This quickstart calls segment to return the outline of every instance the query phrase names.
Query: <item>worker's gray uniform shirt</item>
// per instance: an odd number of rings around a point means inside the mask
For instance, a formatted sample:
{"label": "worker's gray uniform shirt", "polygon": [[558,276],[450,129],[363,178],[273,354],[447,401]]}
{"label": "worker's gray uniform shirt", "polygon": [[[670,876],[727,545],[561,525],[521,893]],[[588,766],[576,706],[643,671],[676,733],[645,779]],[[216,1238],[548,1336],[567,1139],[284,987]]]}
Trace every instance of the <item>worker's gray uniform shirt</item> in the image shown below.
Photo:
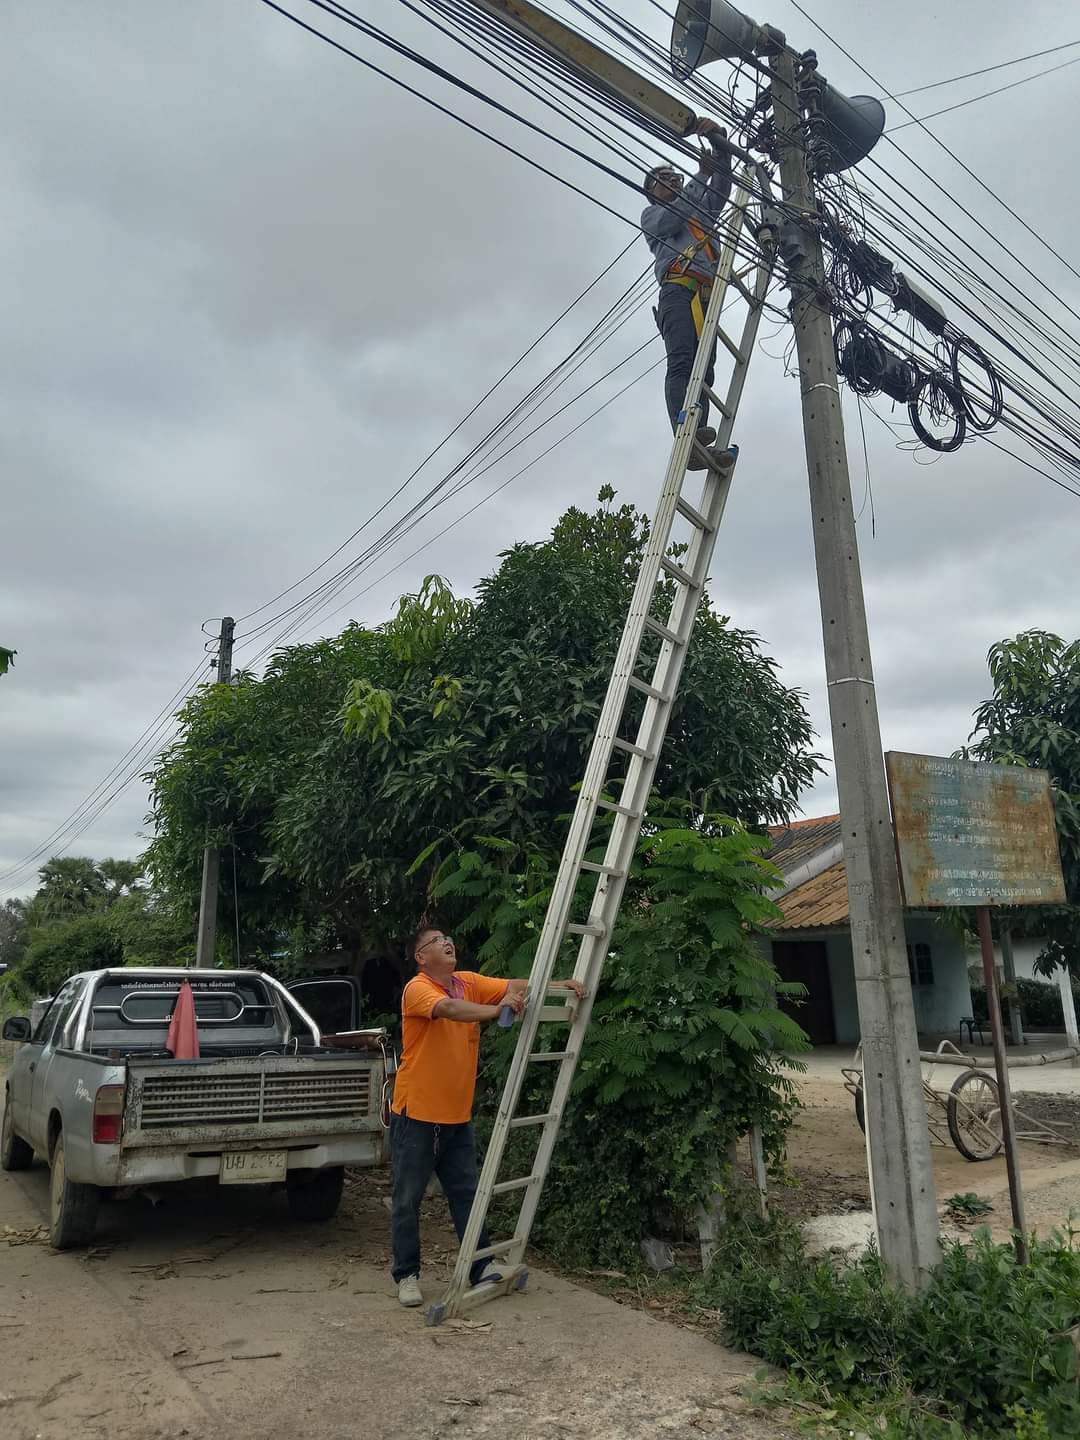
{"label": "worker's gray uniform shirt", "polygon": [[[663,283],[673,263],[688,249],[698,245],[686,222],[691,215],[708,232],[728,200],[732,184],[730,168],[725,167],[705,181],[699,177],[692,178],[675,198],[664,204],[652,204],[644,210],[641,219],[641,229],[655,259],[655,273],[658,284]],[[710,260],[703,248],[696,251],[691,267],[696,274],[712,276],[715,272],[715,262]]]}

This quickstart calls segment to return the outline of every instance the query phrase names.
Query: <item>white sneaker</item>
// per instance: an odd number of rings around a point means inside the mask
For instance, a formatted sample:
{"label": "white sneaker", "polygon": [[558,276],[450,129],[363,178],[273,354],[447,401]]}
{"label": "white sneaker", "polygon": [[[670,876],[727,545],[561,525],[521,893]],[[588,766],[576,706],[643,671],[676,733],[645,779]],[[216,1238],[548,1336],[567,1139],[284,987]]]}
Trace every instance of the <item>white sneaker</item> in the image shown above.
{"label": "white sneaker", "polygon": [[418,1275],[411,1275],[403,1278],[398,1282],[397,1292],[399,1303],[403,1306],[411,1308],[417,1307],[423,1304],[423,1296],[420,1288]]}
{"label": "white sneaker", "polygon": [[484,1283],[501,1281],[503,1277],[502,1273],[498,1271],[489,1259],[473,1285],[479,1285]]}

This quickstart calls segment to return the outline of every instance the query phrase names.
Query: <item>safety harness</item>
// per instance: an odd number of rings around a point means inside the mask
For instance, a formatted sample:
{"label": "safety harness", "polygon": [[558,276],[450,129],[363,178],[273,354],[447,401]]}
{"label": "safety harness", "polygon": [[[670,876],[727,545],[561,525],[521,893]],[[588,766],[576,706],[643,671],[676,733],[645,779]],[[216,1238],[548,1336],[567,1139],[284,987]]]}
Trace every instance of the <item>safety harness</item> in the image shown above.
{"label": "safety harness", "polygon": [[692,269],[693,262],[702,253],[715,267],[718,256],[705,230],[696,219],[689,217],[686,222],[695,243],[685,249],[672,264],[665,276],[664,282],[682,285],[691,290],[691,312],[694,322],[696,334],[700,337],[704,322],[704,308],[707,304],[713,281],[713,275],[699,274]]}

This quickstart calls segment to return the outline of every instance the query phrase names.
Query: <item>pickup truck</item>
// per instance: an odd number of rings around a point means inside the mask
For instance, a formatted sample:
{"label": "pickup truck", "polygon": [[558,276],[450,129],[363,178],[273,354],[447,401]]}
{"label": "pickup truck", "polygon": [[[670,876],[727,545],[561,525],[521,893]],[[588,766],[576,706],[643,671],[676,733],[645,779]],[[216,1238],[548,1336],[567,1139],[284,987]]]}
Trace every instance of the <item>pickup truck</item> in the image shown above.
{"label": "pickup truck", "polygon": [[[317,1221],[332,1218],[341,1199],[345,1166],[375,1167],[384,1161],[384,1091],[390,1056],[385,1031],[353,1029],[325,1036],[301,1001],[276,979],[258,971],[131,967],[73,975],[54,995],[36,1027],[22,1015],[7,1020],[2,1038],[21,1042],[9,1069],[0,1135],[0,1165],[5,1171],[26,1168],[37,1151],[50,1165],[49,1239],[57,1250],[87,1244],[93,1236],[103,1192],[214,1176],[222,1184],[280,1184],[295,1218]],[[174,1004],[183,981],[192,985],[200,1058],[175,1060],[165,1046]],[[303,982],[295,989],[347,1025],[356,1014],[347,980]]]}

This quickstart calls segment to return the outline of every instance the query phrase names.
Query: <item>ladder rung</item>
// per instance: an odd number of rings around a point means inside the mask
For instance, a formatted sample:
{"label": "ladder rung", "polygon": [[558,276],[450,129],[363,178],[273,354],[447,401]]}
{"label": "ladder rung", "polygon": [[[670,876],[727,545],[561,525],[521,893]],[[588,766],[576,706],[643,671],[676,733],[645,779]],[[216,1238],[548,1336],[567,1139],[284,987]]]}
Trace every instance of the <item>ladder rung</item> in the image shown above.
{"label": "ladder rung", "polygon": [[661,566],[669,576],[693,590],[699,589],[700,585],[683,567],[666,557],[662,557]]}
{"label": "ladder rung", "polygon": [[724,400],[708,385],[703,382],[702,389],[712,403],[726,418],[733,419],[733,412]]}
{"label": "ladder rung", "polygon": [[649,697],[666,703],[670,698],[667,694],[649,683],[632,674],[628,679],[628,684],[635,689]]}
{"label": "ladder rung", "polygon": [[492,1188],[492,1196],[526,1188],[534,1182],[535,1177],[531,1174],[528,1176],[503,1182],[496,1183]]}
{"label": "ladder rung", "polygon": [[631,819],[639,819],[638,813],[628,807],[622,806],[614,802],[601,799],[597,801],[597,807],[604,810],[624,816]]}
{"label": "ladder rung", "polygon": [[634,743],[616,737],[613,741],[613,746],[627,753],[637,756],[646,760],[650,760],[654,758],[653,753]]}
{"label": "ladder rung", "polygon": [[676,510],[693,524],[707,533],[711,533],[715,527],[710,524],[706,516],[687,501],[680,495],[676,501]]}
{"label": "ladder rung", "polygon": [[686,642],[684,638],[662,622],[647,614],[644,619],[645,627],[672,645],[684,645]]}
{"label": "ladder rung", "polygon": [[567,1050],[555,1052],[535,1052],[528,1057],[529,1062],[548,1062],[561,1061],[568,1058],[575,1052]]}
{"label": "ladder rung", "polygon": [[475,1251],[472,1256],[472,1263],[506,1253],[512,1249],[518,1242],[514,1239],[504,1240]]}
{"label": "ladder rung", "polygon": [[625,873],[619,868],[596,862],[582,861],[580,868],[586,871],[616,877],[622,876]]}
{"label": "ladder rung", "polygon": [[509,1123],[509,1128],[514,1129],[541,1125],[556,1118],[555,1112],[548,1112],[543,1114],[530,1115],[512,1119]]}
{"label": "ladder rung", "polygon": [[607,933],[604,925],[596,922],[582,923],[572,922],[567,925],[567,933],[585,936],[591,936],[602,937]]}
{"label": "ladder rung", "polygon": [[745,354],[737,342],[733,341],[723,328],[718,326],[717,331],[717,335],[738,363],[745,363]]}
{"label": "ladder rung", "polygon": [[575,1010],[565,1005],[546,1005],[541,1008],[539,1016],[539,1021],[570,1023],[575,1017]]}

